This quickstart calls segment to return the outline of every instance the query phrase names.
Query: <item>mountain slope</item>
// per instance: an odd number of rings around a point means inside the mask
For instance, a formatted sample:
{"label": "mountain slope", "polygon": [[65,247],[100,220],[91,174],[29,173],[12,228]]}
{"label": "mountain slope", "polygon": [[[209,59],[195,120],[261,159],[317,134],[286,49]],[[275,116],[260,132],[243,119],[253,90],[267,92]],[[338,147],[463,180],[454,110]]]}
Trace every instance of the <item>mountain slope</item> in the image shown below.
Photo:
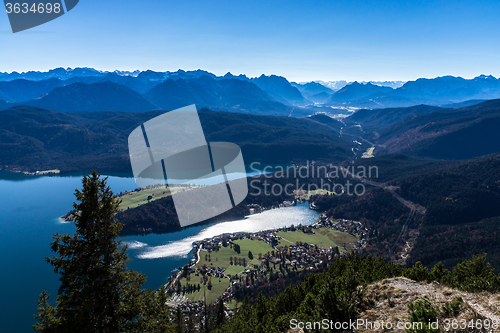
{"label": "mountain slope", "polygon": [[476,122],[474,122],[464,128],[441,135],[434,138],[425,139],[402,151],[404,153],[412,153],[418,156],[440,159],[468,159],[493,153],[500,152],[500,131],[497,130],[500,128],[500,114],[494,117],[489,117],[485,119],[480,119]]}
{"label": "mountain slope", "polygon": [[[444,161],[428,160],[400,155],[388,155],[367,159],[354,160],[353,170],[377,166],[377,175],[372,175],[364,196],[350,196],[333,197],[329,195],[317,196],[310,199],[331,217],[363,221],[363,225],[371,231],[365,252],[410,265],[418,261],[429,267],[441,261],[446,268],[451,268],[458,262],[483,253],[488,253],[487,260],[493,264],[496,269],[500,269],[500,235],[498,231],[500,220],[500,152],[464,161]],[[409,207],[417,208],[417,204],[426,208],[414,214]]]}
{"label": "mountain slope", "polygon": [[433,101],[434,104],[440,101],[460,102],[472,99],[492,99],[500,97],[500,81],[492,76],[481,75],[473,79],[468,80],[460,77],[447,76],[439,77],[432,79],[418,79],[415,81],[409,81],[400,88],[395,90],[393,93],[394,96],[403,96],[424,101]]}
{"label": "mountain slope", "polygon": [[455,103],[461,103],[470,100],[484,100],[500,98],[500,81],[492,76],[481,75],[472,79],[465,79],[460,77],[446,76],[429,79],[425,79],[421,78],[414,81],[409,81],[399,88],[383,92],[370,95],[360,96],[348,100],[344,99],[336,99],[332,95],[332,100],[328,102],[334,105],[339,102],[356,107],[372,108],[403,107],[422,104],[435,105],[445,105]]}
{"label": "mountain slope", "polygon": [[319,83],[315,82],[310,82],[303,84],[292,82],[291,84],[299,90],[302,94],[304,96],[307,98],[310,96],[315,95],[321,93],[333,94],[334,92],[333,90]]}
{"label": "mountain slope", "polygon": [[279,76],[273,75],[267,76],[262,74],[260,77],[252,79],[251,82],[255,83],[261,89],[272,97],[277,101],[285,104],[296,105],[303,105],[308,104],[306,100],[298,89],[290,84],[286,78]]}
{"label": "mountain slope", "polygon": [[76,83],[55,89],[41,98],[35,99],[22,104],[65,112],[70,111],[109,111],[113,110],[128,111],[139,111],[160,109],[159,107],[140,94],[125,86],[107,81],[103,82],[90,84]]}
{"label": "mountain slope", "polygon": [[399,187],[399,194],[408,199],[421,204],[427,208],[420,230],[420,234],[411,253],[411,262],[421,261],[425,265],[432,265],[440,261],[449,268],[465,258],[482,253],[488,253],[488,260],[498,269],[500,265],[500,252],[498,228],[500,221],[500,176],[497,171],[500,167],[500,154],[497,153],[469,160],[452,162],[437,169],[402,178],[392,183]]}
{"label": "mountain slope", "polygon": [[488,101],[484,99],[471,99],[473,100],[468,100],[461,102],[448,104],[440,105],[440,107],[447,108],[460,108],[474,105],[482,103],[486,101]]}
{"label": "mountain slope", "polygon": [[311,116],[307,117],[309,120],[323,124],[329,127],[336,132],[334,134],[338,134],[343,126],[345,125],[339,121],[328,116],[323,114],[318,114]]}
{"label": "mountain slope", "polygon": [[366,138],[375,142],[378,146],[375,151],[379,154],[397,152],[401,152],[424,157],[429,157],[441,159],[466,159],[500,151],[500,137],[496,128],[500,123],[500,100],[492,100],[480,104],[458,109],[440,109],[430,113],[414,115],[383,129],[366,136]]}
{"label": "mountain slope", "polygon": [[14,105],[9,105],[9,103],[4,100],[0,99],[0,110],[3,110],[11,107]]}
{"label": "mountain slope", "polygon": [[[321,273],[309,274],[304,278],[304,282],[291,285],[285,289],[283,285],[287,273],[280,274],[276,282],[263,283],[262,294],[245,300],[233,317],[219,328],[219,332],[302,332],[306,331],[329,332],[380,332],[387,331],[404,332],[405,327],[414,332],[434,332],[450,330],[452,323],[456,326],[465,324],[470,326],[463,332],[478,332],[485,322],[489,329],[500,320],[498,315],[500,278],[480,256],[460,263],[451,272],[438,265],[430,272],[420,264],[410,269],[403,269],[396,264],[367,256],[349,255],[339,258]],[[249,288],[235,286],[235,290],[245,288],[244,295],[253,294],[254,288]]]}
{"label": "mountain slope", "polygon": [[200,108],[206,108],[255,114],[289,115],[293,109],[275,101],[267,94],[254,84],[250,82],[233,79],[228,79],[216,80],[207,76],[193,79],[181,79],[175,80],[169,79],[145,93],[145,96],[163,109],[167,110],[171,110],[191,104],[195,104]]}
{"label": "mountain slope", "polygon": [[122,85],[126,86],[129,88],[142,94],[149,90],[158,84],[158,82],[153,81],[143,76],[136,76],[138,77],[130,76],[125,76],[119,75],[115,73],[108,73],[97,82],[104,82],[108,81],[116,83]]}
{"label": "mountain slope", "polygon": [[382,94],[387,93],[393,90],[393,88],[374,85],[370,83],[361,84],[356,81],[344,87],[338,91],[334,93],[330,99],[325,104],[336,105],[341,104],[351,100],[355,100],[367,97],[374,94]]}
{"label": "mountain slope", "polygon": [[351,125],[360,124],[364,132],[371,132],[369,131],[379,130],[398,122],[412,115],[428,113],[441,109],[438,107],[423,105],[419,105],[414,107],[400,108],[374,109],[373,110],[367,109],[358,110],[350,116],[345,119],[345,123]]}
{"label": "mountain slope", "polygon": [[[165,112],[163,111],[131,112],[71,112],[65,113],[27,106],[19,106],[0,112],[0,169],[17,169],[34,171],[38,170],[59,169],[64,172],[79,171],[87,171],[95,167],[102,171],[130,171],[127,143],[128,134],[140,124]],[[344,160],[351,156],[350,143],[340,138],[328,126],[320,126],[315,122],[301,118],[247,115],[239,113],[219,112],[202,110],[198,113],[208,141],[223,141],[234,142],[240,146],[246,163],[258,162],[270,164],[285,163],[292,161],[298,161],[328,159],[334,161]]]}
{"label": "mountain slope", "polygon": [[325,92],[320,92],[322,93],[315,94],[307,97],[307,99],[315,103],[323,104],[328,100],[331,98],[331,94],[329,94]]}
{"label": "mountain slope", "polygon": [[222,77],[215,77],[215,79],[239,79],[237,80],[252,82],[265,92],[275,100],[286,105],[294,105],[301,106],[310,104],[304,97],[299,89],[297,89],[297,84],[290,83],[287,79],[281,76],[273,75],[266,76],[263,73],[260,77],[250,78],[243,74],[236,76],[228,72]]}
{"label": "mountain slope", "polygon": [[[475,322],[476,318],[481,318],[487,322],[499,321],[500,319],[495,310],[500,306],[499,294],[482,294],[469,293],[441,285],[440,283],[428,283],[428,281],[419,282],[403,277],[398,277],[384,280],[367,286],[366,291],[366,299],[380,300],[363,310],[359,315],[358,320],[367,322],[390,323],[396,328],[398,322],[403,323],[410,322],[409,309],[409,303],[422,302],[423,297],[427,297],[431,305],[441,310],[441,316],[446,318],[440,318],[439,326],[444,327],[445,320],[456,320],[456,322]],[[449,307],[454,301],[456,304],[457,297],[463,300],[457,308],[456,313],[445,313],[442,308]],[[406,331],[403,329],[396,331]]]}
{"label": "mountain slope", "polygon": [[38,81],[30,81],[23,79],[19,79],[11,81],[4,82],[0,82],[0,95],[4,100],[14,102],[21,102],[26,101],[37,98],[48,93],[49,92],[54,89],[60,87],[64,85],[63,81],[55,78],[50,79]]}

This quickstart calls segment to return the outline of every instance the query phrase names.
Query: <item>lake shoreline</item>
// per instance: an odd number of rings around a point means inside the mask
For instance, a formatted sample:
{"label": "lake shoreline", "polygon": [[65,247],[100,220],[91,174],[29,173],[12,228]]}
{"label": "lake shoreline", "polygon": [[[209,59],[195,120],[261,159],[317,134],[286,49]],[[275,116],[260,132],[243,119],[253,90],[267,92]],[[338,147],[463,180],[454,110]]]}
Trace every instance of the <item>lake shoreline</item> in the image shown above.
{"label": "lake shoreline", "polygon": [[[201,268],[195,268],[201,259],[201,251],[207,251],[213,255],[219,251],[223,246],[226,247],[232,244],[239,240],[246,239],[253,241],[263,241],[276,251],[281,251],[283,246],[282,240],[289,242],[291,247],[306,246],[322,248],[322,251],[329,251],[336,254],[340,257],[347,255],[352,251],[357,251],[366,245],[366,237],[368,232],[359,221],[340,219],[334,221],[326,217],[326,214],[320,214],[316,222],[306,225],[292,225],[284,227],[267,229],[255,232],[242,232],[224,233],[193,242],[193,259],[169,277],[169,281],[164,286],[166,291],[171,295],[176,293],[173,289],[178,281],[182,278],[186,267],[191,273],[196,271]],[[347,248],[344,242],[344,249],[340,250],[340,245],[336,243],[330,246],[316,245],[314,244],[321,244],[321,238],[324,232],[318,232],[326,228],[340,231],[348,234],[356,238],[351,248]],[[297,241],[294,244],[278,233],[289,232],[299,232],[301,231],[309,235],[316,235],[313,243],[309,244]],[[230,287],[224,293],[225,298],[227,293],[231,294],[231,282],[235,277],[233,273],[228,273],[224,270],[214,277],[221,278],[227,278],[230,282]],[[182,292],[181,303],[183,304],[198,303],[186,297]],[[322,264],[321,257],[307,269],[312,269],[318,265]],[[247,267],[242,267],[242,272],[250,267],[250,263]]]}
{"label": "lake shoreline", "polygon": [[[283,208],[296,206],[298,202],[297,199],[292,201],[288,200],[284,200],[276,206],[265,207],[254,204],[245,205],[247,214],[237,214],[230,216],[225,216],[219,220],[217,216],[194,224],[182,227],[180,226],[166,230],[155,230],[151,228],[147,228],[142,232],[132,232],[128,231],[120,233],[120,236],[145,236],[151,234],[161,235],[184,230],[190,228],[194,226],[199,226],[216,224],[238,220],[244,220],[250,216],[262,213],[270,210]],[[63,218],[70,215],[71,212],[61,217]],[[121,220],[117,222],[123,223]]]}

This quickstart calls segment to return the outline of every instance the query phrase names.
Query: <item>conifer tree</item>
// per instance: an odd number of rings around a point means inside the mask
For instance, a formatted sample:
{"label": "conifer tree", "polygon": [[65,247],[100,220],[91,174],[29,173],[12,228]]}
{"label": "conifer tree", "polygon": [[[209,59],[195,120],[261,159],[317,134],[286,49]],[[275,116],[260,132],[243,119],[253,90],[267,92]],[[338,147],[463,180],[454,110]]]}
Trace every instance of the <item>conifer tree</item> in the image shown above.
{"label": "conifer tree", "polygon": [[216,315],[215,322],[217,327],[220,327],[226,320],[225,313],[225,309],[224,302],[222,299],[222,297],[219,297],[219,298],[215,312],[215,317]]}

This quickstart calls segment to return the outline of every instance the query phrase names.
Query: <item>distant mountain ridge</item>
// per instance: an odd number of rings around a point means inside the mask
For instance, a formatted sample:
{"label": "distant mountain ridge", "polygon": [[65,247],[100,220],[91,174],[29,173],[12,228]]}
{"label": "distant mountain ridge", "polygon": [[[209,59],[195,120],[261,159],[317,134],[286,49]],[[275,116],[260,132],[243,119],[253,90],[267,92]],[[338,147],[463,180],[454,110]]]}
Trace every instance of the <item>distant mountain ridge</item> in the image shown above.
{"label": "distant mountain ridge", "polygon": [[333,90],[327,87],[322,84],[315,82],[309,82],[304,84],[300,84],[295,82],[290,83],[295,87],[301,92],[304,97],[313,102],[322,104],[331,97],[334,92]]}
{"label": "distant mountain ridge", "polygon": [[[344,113],[340,109],[346,110],[355,108],[374,109],[408,107],[423,104],[435,106],[459,108],[486,100],[500,98],[500,80],[490,75],[480,75],[473,79],[465,79],[460,77],[448,76],[404,82],[400,81],[376,81],[362,82],[332,81],[318,81],[303,83],[289,82],[285,77],[274,75],[262,75],[252,78],[243,74],[234,75],[229,72],[221,77],[201,69],[189,71],[182,70],[161,72],[149,70],[143,71],[102,71],[91,68],[56,68],[46,72],[0,73],[0,99],[10,104],[0,103],[0,109],[25,104],[49,107],[36,101],[56,89],[78,83],[89,85],[98,83],[111,82],[125,86],[142,95],[144,99],[156,104],[155,100],[162,99],[161,105],[179,105],[180,100],[185,104],[200,103],[208,108],[247,113],[303,116],[314,114],[317,108],[329,107],[331,113]],[[159,85],[169,80],[177,90],[165,91],[163,97],[156,94],[152,100],[147,94]],[[89,109],[86,106],[53,102],[62,110]],[[121,106],[120,101],[114,101],[106,110]],[[145,101],[140,108],[130,107],[126,110],[143,110]],[[243,89],[245,82],[253,85]],[[234,89],[236,95],[231,96],[230,90]],[[83,100],[78,96],[74,96],[76,100]],[[89,108],[96,111],[103,111],[96,108]],[[99,100],[99,96],[89,98]],[[220,90],[225,88],[230,89],[224,92]],[[260,89],[263,93],[257,92],[256,88]],[[180,79],[183,83],[175,84]]]}
{"label": "distant mountain ridge", "polygon": [[[335,91],[339,90],[349,84],[353,83],[353,81],[349,82],[345,80],[332,81],[328,81],[316,80],[317,81],[312,81],[313,83],[317,83],[329,88]],[[396,89],[400,87],[406,83],[406,81],[357,81],[362,84],[370,83],[374,85],[389,87]],[[302,84],[307,84],[305,83],[299,83]]]}
{"label": "distant mountain ridge", "polygon": [[[275,75],[271,75],[267,76],[263,74],[261,76],[254,78],[250,78],[243,74],[235,76],[229,72],[222,77],[224,79],[236,79],[244,81],[252,82],[277,101],[285,104],[302,106],[305,105],[310,104],[304,97],[294,84],[289,82],[286,78]],[[222,79],[217,77],[214,79]]]}
{"label": "distant mountain ridge", "polygon": [[372,83],[361,84],[356,81],[346,86],[334,93],[330,99],[324,103],[327,104],[333,104],[340,103],[352,100],[358,100],[356,99],[366,98],[375,94],[384,94],[389,93],[393,91],[393,89],[389,87],[385,87],[371,84]]}
{"label": "distant mountain ridge", "polygon": [[75,83],[70,85],[57,88],[48,93],[42,97],[25,102],[22,104],[65,112],[72,111],[138,111],[157,110],[161,108],[137,92],[123,85],[108,81],[89,84]]}
{"label": "distant mountain ridge", "polygon": [[[117,71],[111,72],[100,71],[90,68],[82,68],[68,69],[58,68],[47,72],[0,73],[0,99],[10,103],[0,103],[0,109],[4,109],[17,105],[29,105],[63,111],[99,111],[116,110],[137,111],[163,109],[170,110],[191,104],[195,104],[213,109],[246,113],[302,116],[312,113],[307,107],[310,102],[305,99],[297,88],[291,85],[286,78],[274,75],[249,78],[243,75],[234,76],[228,72],[223,78],[203,70],[167,72],[144,71],[124,72]],[[103,90],[95,89],[97,83]],[[123,85],[131,90],[123,89]]]}
{"label": "distant mountain ridge", "polygon": [[345,123],[349,125],[360,125],[362,132],[369,132],[385,128],[408,117],[420,114],[430,113],[442,109],[439,107],[424,105],[419,105],[415,106],[402,108],[396,108],[376,109],[372,110],[368,109],[362,109],[357,111],[349,117],[345,119]]}
{"label": "distant mountain ridge", "polygon": [[144,96],[148,98],[164,110],[171,110],[182,107],[189,104],[196,104],[198,108],[211,108],[226,111],[232,111],[256,114],[263,114],[288,115],[293,109],[276,101],[254,84],[251,82],[234,79],[226,79],[216,80],[208,76],[202,76],[198,78],[186,79],[168,79],[145,93]]}
{"label": "distant mountain ridge", "polygon": [[[31,71],[19,73],[14,71],[10,73],[0,72],[0,81],[9,81],[17,79],[23,79],[37,81],[44,80],[52,78],[56,78],[62,80],[66,80],[75,77],[79,77],[104,76],[110,72],[97,70],[93,68],[81,67],[73,68],[75,69],[69,68],[65,69],[60,67],[58,68],[52,69],[46,72],[35,71]],[[135,76],[139,74],[139,71],[117,71],[111,72],[120,75],[130,75]]]}
{"label": "distant mountain ridge", "polygon": [[[404,107],[422,104],[433,105],[445,105],[455,103],[459,103],[470,100],[487,100],[500,98],[500,80],[492,76],[481,75],[471,79],[465,79],[460,77],[448,76],[439,77],[431,79],[418,79],[415,81],[409,81],[399,88],[385,91],[370,95],[358,96],[358,98],[340,98],[343,96],[334,97],[325,103],[331,105],[346,105],[354,107],[369,108]],[[353,83],[341,89],[351,89],[353,86],[359,89],[359,84]]]}
{"label": "distant mountain ridge", "polygon": [[47,80],[37,81],[32,81],[24,79],[18,79],[8,82],[0,82],[0,99],[15,102],[19,102],[34,99],[43,95],[56,88],[60,87],[64,85],[63,81],[57,78],[52,78]]}

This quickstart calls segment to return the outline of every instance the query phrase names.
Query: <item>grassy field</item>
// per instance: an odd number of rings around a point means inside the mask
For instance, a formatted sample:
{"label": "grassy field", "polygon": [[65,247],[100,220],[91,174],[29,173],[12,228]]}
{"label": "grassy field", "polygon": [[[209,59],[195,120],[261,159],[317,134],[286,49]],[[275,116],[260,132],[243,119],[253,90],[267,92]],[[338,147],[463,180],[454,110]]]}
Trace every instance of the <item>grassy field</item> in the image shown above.
{"label": "grassy field", "polygon": [[367,151],[363,153],[362,158],[371,158],[375,156],[373,154],[375,147],[371,147],[370,149],[369,147]]}
{"label": "grassy field", "polygon": [[[263,241],[259,240],[242,239],[234,241],[240,246],[240,255],[229,245],[226,247],[222,247],[217,251],[214,252],[200,251],[200,261],[195,265],[195,268],[200,268],[204,265],[211,267],[220,267],[224,269],[226,274],[235,275],[251,267],[255,264],[260,266],[260,260],[258,260],[258,253],[264,254],[273,250],[273,248]],[[218,297],[222,295],[229,286],[229,279],[225,278],[217,278],[211,277],[212,289],[205,288],[207,303],[213,303]],[[203,284],[200,290],[193,293],[186,293],[185,296],[191,301],[196,301],[203,300]],[[191,273],[189,282],[184,277],[179,280],[183,286],[187,283],[194,284],[200,283],[201,276],[197,276]],[[245,258],[245,265],[230,265],[231,257],[236,258]],[[250,260],[247,255],[250,250],[254,255],[254,259]]]}
{"label": "grassy field", "polygon": [[238,308],[242,306],[243,302],[239,301],[236,300],[236,299],[232,299],[227,303],[230,309]]}
{"label": "grassy field", "polygon": [[355,246],[359,239],[358,238],[347,233],[335,230],[325,227],[317,229],[313,229],[315,234],[304,233],[300,231],[279,232],[275,233],[282,238],[279,242],[279,246],[289,245],[298,241],[305,243],[314,244],[320,247],[327,248],[333,246],[338,246],[340,252],[350,251]]}
{"label": "grassy field", "polygon": [[226,269],[224,270],[225,274],[232,275],[240,274],[244,269],[245,271],[250,263],[247,259],[246,266],[238,265],[231,265]]}
{"label": "grassy field", "polygon": [[309,191],[305,190],[294,191],[294,194],[298,197],[304,200],[309,200],[310,196],[318,194],[322,195],[326,195],[335,194],[335,192],[328,191],[324,189],[316,189],[318,190],[313,190]]}
{"label": "grassy field", "polygon": [[[153,201],[170,195],[179,191],[183,191],[190,190],[190,188],[177,186],[171,186],[167,188],[163,186],[156,188],[148,189],[144,189],[138,192],[131,192],[122,196],[122,202],[120,205],[119,209],[124,210],[128,208],[134,208],[141,205],[148,203],[147,197],[152,196],[152,199],[149,201]],[[195,186],[191,186],[191,189],[197,187]]]}
{"label": "grassy field", "polygon": [[241,239],[242,240],[237,240],[233,242],[239,245],[240,245],[241,253],[248,257],[248,252],[251,251],[255,258],[257,258],[259,253],[263,255],[268,252],[270,252],[274,250],[271,246],[263,241],[259,240]]}
{"label": "grassy field", "polygon": [[[264,241],[258,240],[243,239],[234,241],[236,243],[240,246],[240,255],[229,245],[226,247],[222,247],[217,251],[210,253],[210,257],[208,251],[200,251],[200,260],[195,266],[196,268],[200,268],[204,265],[211,267],[220,267],[224,269],[226,274],[237,274],[244,270],[249,265],[260,265],[260,261],[258,259],[259,252],[263,254],[275,250]],[[230,262],[231,257],[236,258],[245,258],[245,266],[241,265],[231,265]],[[254,256],[254,260],[250,260],[248,256],[250,250]]]}
{"label": "grassy field", "polygon": [[[226,290],[229,286],[229,279],[225,278],[212,278],[212,287],[210,291],[205,285],[205,293],[207,304],[215,302]],[[204,300],[204,286],[199,281],[199,277],[197,277],[193,274],[191,274],[191,281],[186,281],[185,277],[180,280],[181,285],[185,285],[187,283],[193,284],[194,283],[200,283],[201,287],[200,291],[189,293],[184,294],[189,300],[195,302]]]}
{"label": "grassy field", "polygon": [[[209,252],[205,251],[200,251],[200,258],[199,262],[194,267],[201,268],[204,264],[209,267],[213,266],[218,267],[225,269],[230,266],[230,257],[241,257],[241,258],[245,257],[242,252],[239,256],[234,250],[234,249],[229,246],[225,247],[222,247],[217,251],[210,253],[210,257],[208,257]],[[207,256],[207,259],[204,257]],[[247,260],[248,262],[248,257]],[[238,266],[241,267],[243,266]]]}
{"label": "grassy field", "polygon": [[328,191],[323,189],[320,189],[316,190],[308,191],[308,195],[310,196],[318,194],[325,195],[334,194],[334,192]]}

